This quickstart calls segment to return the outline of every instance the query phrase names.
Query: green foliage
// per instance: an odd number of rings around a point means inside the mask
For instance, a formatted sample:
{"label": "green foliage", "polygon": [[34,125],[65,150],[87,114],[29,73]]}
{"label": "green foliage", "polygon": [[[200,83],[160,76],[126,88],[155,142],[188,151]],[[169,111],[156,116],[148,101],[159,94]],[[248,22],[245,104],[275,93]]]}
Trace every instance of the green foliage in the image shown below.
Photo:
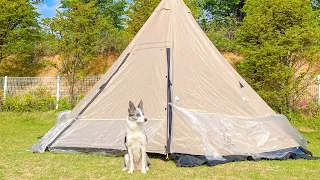
{"label": "green foliage", "polygon": [[235,33],[240,23],[244,18],[244,14],[242,10],[245,0],[228,0],[224,1],[216,0],[200,0],[199,4],[204,14],[200,19],[199,22],[202,28],[213,43],[220,51],[231,52],[235,52],[236,48]]}
{"label": "green foliage", "polygon": [[320,109],[318,108],[314,117],[309,117],[305,116],[300,112],[302,111],[296,110],[288,110],[285,114],[286,116],[293,125],[296,126],[304,128],[320,129]]}
{"label": "green foliage", "polygon": [[37,44],[36,48],[38,49],[38,56],[53,56],[57,54],[58,54],[58,41],[55,40],[55,36],[53,30],[49,28],[51,27],[49,26],[52,22],[52,19],[50,18],[42,18],[40,22],[41,28],[42,26],[41,33],[41,41]]}
{"label": "green foliage", "polygon": [[237,49],[235,37],[236,27],[232,26],[227,27],[223,27],[217,24],[215,23],[217,22],[212,22],[207,24],[207,29],[208,27],[206,34],[215,46],[218,48],[220,52],[236,52]]}
{"label": "green foliage", "polygon": [[96,2],[96,6],[99,10],[99,14],[103,15],[107,18],[110,18],[112,21],[113,26],[118,29],[123,29],[125,20],[124,18],[126,10],[125,12],[125,10],[128,4],[126,0],[97,0]]}
{"label": "green foliage", "polygon": [[199,20],[202,16],[203,18],[203,12],[200,6],[199,5],[199,0],[184,0],[185,3],[188,7],[196,20]]}
{"label": "green foliage", "polygon": [[245,2],[245,0],[223,0],[225,1],[217,0],[200,0],[199,3],[200,7],[205,11],[205,15],[204,20],[209,21],[215,20],[217,23],[226,24],[234,24],[235,21],[242,21],[244,17],[244,13],[242,13],[241,9],[242,9]]}
{"label": "green foliage", "polygon": [[[0,111],[5,111],[24,112],[28,112],[39,111],[43,112],[55,110],[57,111],[70,110],[71,108],[69,101],[68,103],[68,98],[65,97],[60,99],[58,102],[58,109],[56,109],[56,97],[51,95],[49,91],[45,88],[41,87],[39,87],[33,91],[29,91],[23,95],[7,96],[5,100],[3,98],[1,93],[0,96]],[[83,96],[77,96],[76,98],[76,102],[79,102]]]}
{"label": "green foliage", "polygon": [[[122,30],[121,30],[110,28],[107,33],[104,34],[98,41],[97,46],[98,52],[99,54],[105,56],[103,57],[108,57],[111,55],[115,54],[119,55],[126,47],[129,43],[130,41],[130,37],[128,37],[128,33],[126,33],[124,29]],[[107,70],[105,66],[104,71],[104,72]],[[108,66],[107,62],[106,65]]]}
{"label": "green foliage", "polygon": [[312,4],[312,6],[314,9],[318,9],[319,11],[320,7],[320,0],[312,0],[311,2]]}
{"label": "green foliage", "polygon": [[128,18],[127,21],[128,28],[127,29],[128,33],[133,37],[140,29],[150,16],[161,0],[132,0],[132,2],[127,13]]}
{"label": "green foliage", "polygon": [[56,101],[55,97],[51,96],[49,92],[44,88],[39,87],[34,91],[30,91],[22,95],[12,96],[14,97],[8,96],[7,95],[6,99],[1,101],[0,104],[2,111],[17,111],[21,112],[40,111],[45,111],[54,110],[56,105]]}
{"label": "green foliage", "polygon": [[313,76],[310,72],[313,63],[319,60],[319,54],[320,50],[317,42],[320,38],[320,31],[318,23],[316,19],[316,12],[313,11],[309,0],[247,0],[243,11],[247,14],[242,25],[239,29],[236,36],[240,54],[244,57],[244,61],[240,62],[237,66],[237,70],[274,110],[281,113],[285,113],[288,109],[292,109],[297,102],[303,95]]}
{"label": "green foliage", "polygon": [[94,8],[99,11],[98,12],[99,16],[103,16],[105,18],[109,19],[109,20],[112,24],[112,25],[118,29],[122,29],[124,26],[124,21],[125,9],[127,5],[128,4],[126,0],[82,0],[78,1],[72,0],[61,0],[61,8],[65,8],[70,10],[71,7],[75,5],[71,5],[78,2],[84,4],[94,4]]}
{"label": "green foliage", "polygon": [[220,52],[236,52],[236,44],[234,38],[234,37],[229,38],[226,35],[227,32],[223,31],[211,31],[207,33],[207,35],[215,46],[215,47],[219,49]]}
{"label": "green foliage", "polygon": [[0,76],[8,75],[11,76],[34,76],[43,66],[37,57],[37,50],[36,46],[40,39],[41,39],[40,28],[37,21],[39,14],[36,10],[32,3],[27,0],[17,0],[13,1],[5,0],[0,0]]}
{"label": "green foliage", "polygon": [[[126,10],[129,3],[125,0],[97,0],[94,6],[98,9],[99,15],[103,16],[111,22],[108,23],[113,24],[107,30],[103,32],[102,36],[98,39],[97,45],[98,53],[104,57],[108,57],[114,54],[120,54],[129,43],[129,39],[128,35],[125,31],[125,22]],[[106,62],[106,66],[109,66],[107,63]],[[104,68],[105,71],[107,67]]]}
{"label": "green foliage", "polygon": [[87,75],[90,70],[88,67],[89,63],[97,59],[98,50],[99,48],[98,43],[103,38],[116,31],[111,19],[104,16],[96,5],[96,1],[91,1],[87,2],[70,0],[65,0],[61,3],[65,11],[59,12],[53,19],[45,19],[43,22],[48,30],[54,38],[57,51],[61,55],[60,58],[62,66],[59,70],[62,74],[66,76],[70,85],[70,97],[71,108],[75,105],[73,94],[73,90],[76,82]]}
{"label": "green foliage", "polygon": [[58,107],[57,111],[59,111],[70,110],[71,108],[70,103],[68,103],[68,98],[61,98],[58,102]]}

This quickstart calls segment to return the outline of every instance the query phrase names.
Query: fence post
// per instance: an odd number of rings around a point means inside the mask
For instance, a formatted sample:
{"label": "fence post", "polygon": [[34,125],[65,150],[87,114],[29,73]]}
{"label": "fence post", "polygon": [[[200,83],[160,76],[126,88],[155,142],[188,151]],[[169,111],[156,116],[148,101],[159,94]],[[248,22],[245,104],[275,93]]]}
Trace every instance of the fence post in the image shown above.
{"label": "fence post", "polygon": [[56,109],[58,109],[58,104],[60,96],[60,75],[58,75],[57,78],[57,83],[56,98]]}
{"label": "fence post", "polygon": [[320,104],[320,74],[316,77],[319,77],[317,78],[318,80],[318,104]]}
{"label": "fence post", "polygon": [[7,85],[7,76],[5,76],[4,81],[4,89],[3,98],[5,101],[6,97]]}

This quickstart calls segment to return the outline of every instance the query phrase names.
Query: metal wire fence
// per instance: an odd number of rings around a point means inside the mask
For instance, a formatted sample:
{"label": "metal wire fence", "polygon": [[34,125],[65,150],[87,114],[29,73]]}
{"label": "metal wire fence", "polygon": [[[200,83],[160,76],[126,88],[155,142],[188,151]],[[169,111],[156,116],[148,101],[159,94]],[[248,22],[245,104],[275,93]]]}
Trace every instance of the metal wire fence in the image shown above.
{"label": "metal wire fence", "polygon": [[[0,77],[0,91],[2,91],[3,96],[11,96],[22,95],[30,91],[34,91],[38,88],[45,88],[47,92],[49,92],[53,96],[59,96],[59,98],[67,97],[69,96],[70,86],[66,78],[62,77],[63,78],[57,77]],[[75,86],[74,91],[74,95],[84,95],[98,82],[101,77],[99,76],[90,76],[85,78],[78,81]]]}
{"label": "metal wire fence", "polygon": [[303,98],[305,101],[317,104],[319,103],[320,105],[319,98],[320,91],[319,86],[319,78],[315,78],[310,84],[307,88],[304,96],[303,97]]}
{"label": "metal wire fence", "polygon": [[[70,89],[70,85],[65,77],[59,78],[61,77],[0,77],[0,96],[11,96],[22,95],[30,91],[34,91],[38,88],[45,88],[47,92],[49,92],[52,96],[60,98],[67,97],[68,99]],[[83,96],[100,80],[101,76],[89,76],[77,82],[74,89],[74,96]],[[320,77],[314,79],[304,94],[305,94],[302,99],[310,103],[319,104],[319,84],[318,80]]]}

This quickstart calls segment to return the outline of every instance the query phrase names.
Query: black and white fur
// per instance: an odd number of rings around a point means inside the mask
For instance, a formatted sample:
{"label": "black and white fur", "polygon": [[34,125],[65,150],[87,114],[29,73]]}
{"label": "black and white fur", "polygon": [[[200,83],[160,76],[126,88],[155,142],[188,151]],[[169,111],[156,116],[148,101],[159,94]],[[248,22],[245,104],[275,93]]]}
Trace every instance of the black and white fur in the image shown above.
{"label": "black and white fur", "polygon": [[128,154],[125,154],[122,169],[123,172],[129,169],[128,173],[133,173],[134,170],[140,170],[144,175],[148,171],[151,164],[149,158],[146,153],[147,139],[146,133],[144,127],[144,123],[147,122],[147,118],[144,117],[143,104],[142,99],[137,108],[134,105],[130,100],[129,104],[129,108],[128,110],[129,114],[126,120],[127,124],[126,134],[125,139],[125,145],[127,149]]}

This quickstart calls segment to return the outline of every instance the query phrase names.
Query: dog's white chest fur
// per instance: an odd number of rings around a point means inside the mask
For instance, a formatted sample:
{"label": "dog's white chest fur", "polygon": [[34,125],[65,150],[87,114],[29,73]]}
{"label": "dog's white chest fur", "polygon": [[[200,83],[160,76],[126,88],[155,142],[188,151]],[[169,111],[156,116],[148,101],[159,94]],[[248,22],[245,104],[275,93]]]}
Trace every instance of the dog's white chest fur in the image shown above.
{"label": "dog's white chest fur", "polygon": [[127,147],[131,149],[132,149],[133,155],[133,161],[139,166],[134,168],[138,169],[141,169],[140,165],[141,165],[142,151],[141,147],[145,146],[145,138],[143,138],[142,134],[138,133],[133,133],[129,135],[127,135]]}
{"label": "dog's white chest fur", "polygon": [[137,162],[141,159],[141,148],[146,146],[147,142],[147,141],[144,128],[143,129],[142,125],[138,125],[138,124],[129,120],[127,120],[128,127],[126,136],[127,140],[126,144],[128,148],[132,148],[133,153],[134,157],[134,161]]}
{"label": "dog's white chest fur", "polygon": [[138,146],[140,147],[145,145],[146,143],[146,139],[145,134],[144,134],[139,131],[140,132],[135,132],[127,133],[127,145],[128,147],[133,146]]}

